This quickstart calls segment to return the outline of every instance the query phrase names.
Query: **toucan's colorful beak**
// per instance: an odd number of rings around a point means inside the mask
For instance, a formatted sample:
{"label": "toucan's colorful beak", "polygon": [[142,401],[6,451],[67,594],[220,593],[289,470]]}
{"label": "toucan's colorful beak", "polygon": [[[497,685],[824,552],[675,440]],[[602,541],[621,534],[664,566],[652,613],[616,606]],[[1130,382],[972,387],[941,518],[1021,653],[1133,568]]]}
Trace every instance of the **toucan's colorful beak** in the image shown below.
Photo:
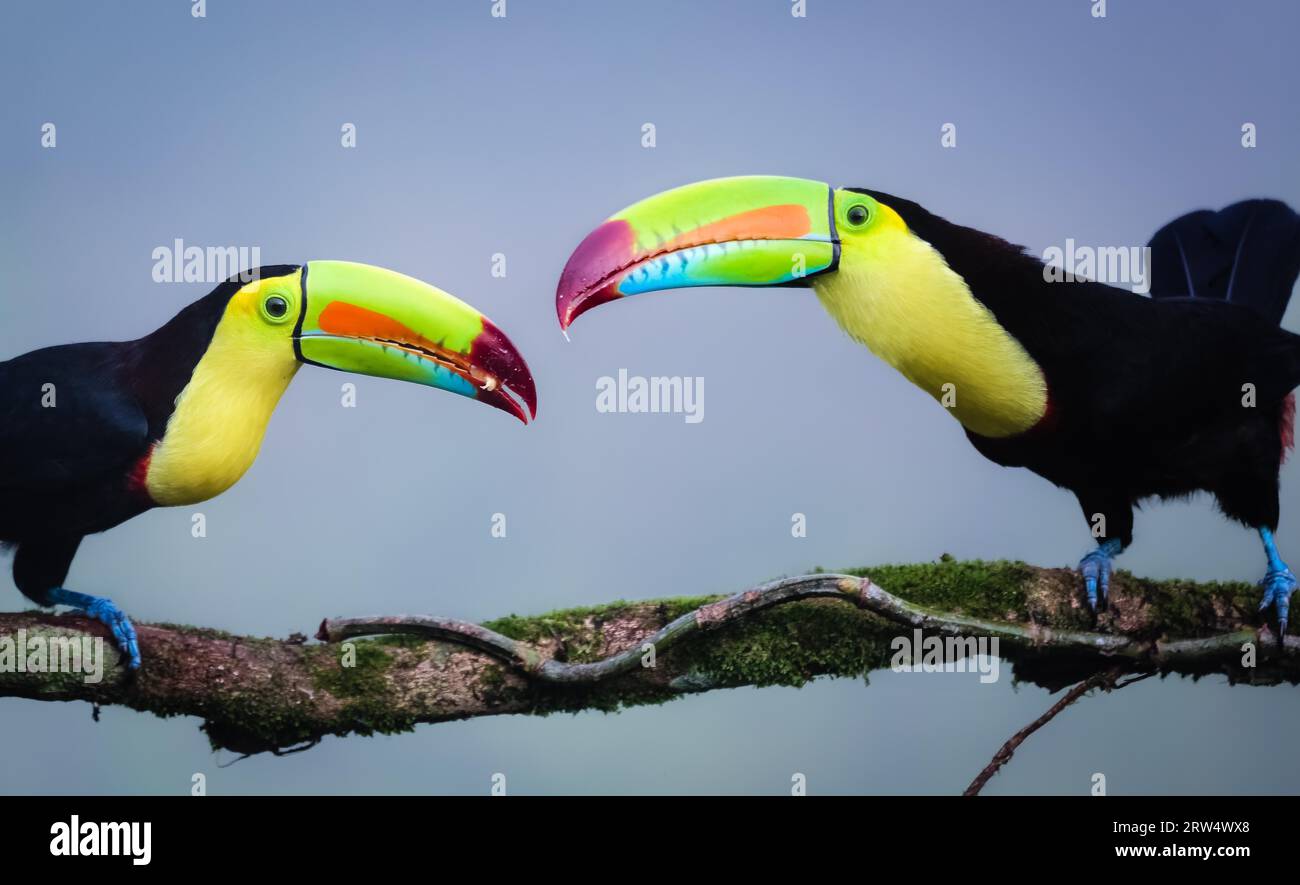
{"label": "toucan's colorful beak", "polygon": [[310,261],[303,267],[302,286],[304,302],[294,340],[297,355],[303,362],[351,372],[414,382],[471,397],[513,414],[525,423],[536,415],[536,387],[525,360],[504,333],[470,305],[433,286],[393,271],[364,264],[338,261]]}
{"label": "toucan's colorful beak", "polygon": [[577,316],[598,305],[632,294],[683,287],[721,285],[736,286],[806,285],[810,277],[835,269],[840,251],[833,217],[833,190],[826,183],[778,176],[748,176],[710,180],[688,185],[653,196],[617,213],[586,237],[567,262],[557,290],[556,308],[561,328],[567,328]]}

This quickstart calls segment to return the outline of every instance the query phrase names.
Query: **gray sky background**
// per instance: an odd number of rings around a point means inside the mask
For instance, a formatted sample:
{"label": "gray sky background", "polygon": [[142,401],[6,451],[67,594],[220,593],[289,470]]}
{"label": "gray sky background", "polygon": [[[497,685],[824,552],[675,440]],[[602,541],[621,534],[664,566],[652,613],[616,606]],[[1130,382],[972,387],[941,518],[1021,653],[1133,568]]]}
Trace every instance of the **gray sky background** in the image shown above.
{"label": "gray sky background", "polygon": [[[807,2],[807,18],[792,18],[788,0],[630,3],[509,1],[507,18],[492,18],[490,1],[367,4],[209,0],[204,20],[176,0],[125,4],[7,2],[0,13],[0,263],[0,359],[59,342],[139,337],[212,287],[152,282],[152,249],[165,244],[260,246],[264,264],[334,257],[384,265],[440,285],[488,313],[525,352],[540,386],[539,423],[529,428],[471,401],[418,387],[303,368],[272,422],[260,459],[238,487],[200,507],[155,511],[83,544],[69,586],[115,598],[135,619],[188,622],[261,635],[310,632],[323,616],[414,611],[473,619],[623,598],[730,591],[783,573],[951,555],[1073,564],[1091,543],[1073,498],[1033,475],[984,462],[945,411],[840,333],[809,291],[719,289],[649,295],[582,318],[566,344],[554,320],[554,287],[569,251],[601,219],[644,195],[701,178],[750,172],[795,175],[900,193],[948,217],[1041,250],[1061,244],[1138,245],[1175,214],[1259,195],[1300,203],[1300,115],[1293,55],[1300,9],[1288,2],[1111,2],[1104,21],[1090,17],[1091,2]],[[395,738],[334,740],[291,759],[255,758],[221,770],[192,719],[164,721],[112,708],[94,725],[88,707],[0,699],[0,792],[187,792],[193,771],[207,772],[210,791],[484,791],[499,770],[515,792],[788,791],[791,771],[805,772],[812,792],[959,792],[1007,737],[1052,703],[1045,691],[958,675],[881,674],[802,688],[727,691],[615,716],[508,718],[435,726]],[[1284,764],[1300,719],[1295,688],[1259,689],[1156,679],[1079,705],[1023,747],[989,792],[1085,792],[1092,771],[1106,772],[1110,792],[1297,791],[1300,774]],[[1148,508],[1122,566],[1150,576],[1257,579],[1265,566],[1256,538],[1199,501]],[[704,376],[706,419],[596,413],[595,380],[622,368],[633,374]],[[1300,558],[1296,462],[1283,470],[1282,554]],[[0,607],[24,607],[3,563]],[[339,384],[358,383],[359,408],[339,407]],[[808,514],[808,538],[789,536],[794,511]],[[492,513],[507,514],[508,539],[489,536]],[[1239,127],[1255,122],[1260,146],[1243,150]],[[940,126],[956,123],[958,148],[940,148]],[[208,538],[190,538],[193,512],[207,515]],[[40,126],[57,124],[58,148],[41,148]],[[340,126],[357,125],[357,148],[340,147]],[[490,276],[494,252],[507,255],[508,277]],[[657,148],[640,146],[644,122],[657,125]]]}

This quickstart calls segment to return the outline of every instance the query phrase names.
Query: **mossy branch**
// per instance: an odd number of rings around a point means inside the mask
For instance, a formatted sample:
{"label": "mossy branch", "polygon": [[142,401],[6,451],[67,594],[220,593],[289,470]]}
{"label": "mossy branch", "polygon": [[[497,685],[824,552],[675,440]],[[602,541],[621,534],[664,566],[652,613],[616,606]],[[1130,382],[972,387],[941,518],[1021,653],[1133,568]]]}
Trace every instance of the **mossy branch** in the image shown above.
{"label": "mossy branch", "polygon": [[473,624],[428,616],[325,620],[316,645],[297,635],[287,640],[259,639],[175,625],[137,625],[145,667],[129,674],[109,651],[102,681],[90,685],[80,673],[4,672],[3,642],[23,630],[31,638],[98,636],[110,644],[106,629],[82,616],[33,613],[0,615],[0,696],[115,704],[161,715],[198,715],[214,747],[249,753],[307,747],[325,736],[408,731],[418,724],[505,713],[551,713],[664,702],[684,694],[740,685],[801,685],[820,675],[861,677],[891,664],[894,638],[917,629],[928,635],[998,639],[1000,656],[1012,662],[1014,677],[1056,689],[1104,672],[1226,674],[1233,682],[1300,682],[1300,640],[1289,638],[1283,647],[1257,623],[1258,590],[1250,585],[1145,580],[1120,572],[1112,582],[1111,608],[1095,622],[1083,604],[1075,572],[1016,563],[956,562],[947,558],[935,564],[889,566],[783,579],[733,595],[630,602]]}

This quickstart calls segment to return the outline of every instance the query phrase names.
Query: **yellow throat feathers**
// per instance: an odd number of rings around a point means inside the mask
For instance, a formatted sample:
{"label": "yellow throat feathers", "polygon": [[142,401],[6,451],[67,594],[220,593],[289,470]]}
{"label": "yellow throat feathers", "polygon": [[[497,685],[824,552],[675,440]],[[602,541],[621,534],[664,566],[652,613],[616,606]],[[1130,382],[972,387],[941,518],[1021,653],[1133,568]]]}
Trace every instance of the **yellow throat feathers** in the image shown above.
{"label": "yellow throat feathers", "polygon": [[194,369],[188,385],[181,392],[162,439],[155,445],[146,477],[146,490],[156,503],[166,506],[193,504],[214,497],[234,485],[255,461],[272,413],[300,365],[294,355],[289,327],[271,327],[259,320],[260,288],[269,281],[254,281],[233,296],[217,326],[210,345]]}
{"label": "yellow throat feathers", "polygon": [[939,252],[909,231],[895,211],[881,204],[877,230],[862,238],[845,238],[839,270],[814,280],[814,288],[825,309],[850,336],[860,342],[945,406],[970,431],[988,437],[1006,437],[1027,431],[1041,419],[1047,408],[1047,387],[1042,371],[1017,340],[998,323],[992,313],[974,297],[963,279],[952,270]]}

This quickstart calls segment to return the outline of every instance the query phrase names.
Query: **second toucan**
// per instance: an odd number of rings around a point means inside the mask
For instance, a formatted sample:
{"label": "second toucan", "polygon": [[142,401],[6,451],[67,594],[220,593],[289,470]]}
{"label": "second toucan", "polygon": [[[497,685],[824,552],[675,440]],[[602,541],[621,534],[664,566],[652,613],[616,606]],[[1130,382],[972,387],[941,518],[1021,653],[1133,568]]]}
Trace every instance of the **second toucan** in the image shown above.
{"label": "second toucan", "polygon": [[1273,541],[1279,518],[1279,468],[1294,439],[1295,388],[1300,384],[1300,337],[1279,327],[1300,267],[1300,216],[1278,200],[1247,200],[1218,212],[1196,211],[1173,221],[1153,237],[1150,298],[1092,281],[1057,283],[1040,260],[996,236],[950,222],[907,200],[874,191],[787,177],[751,176],[698,182],[653,196],[613,215],[583,240],[565,266],[557,291],[556,310],[563,329],[590,308],[640,293],[694,286],[809,286],[840,327],[949,409],[978,451],[1001,465],[1026,467],[1075,494],[1098,543],[1080,562],[1086,596],[1093,609],[1105,606],[1113,558],[1133,541],[1133,509],[1142,499],[1211,492],[1225,514],[1259,531],[1267,560],[1261,607],[1274,609],[1282,638],[1296,581]]}
{"label": "second toucan", "polygon": [[[64,583],[82,538],[113,527],[154,507],[196,504],[220,494],[239,480],[256,458],[273,411],[302,364],[418,383],[470,397],[502,410],[526,423],[536,412],[535,384],[523,357],[500,329],[470,305],[431,285],[390,270],[352,262],[311,261],[304,264],[263,267],[223,283],[150,334],[132,341],[71,344],[45,348],[0,363],[0,545],[16,549],[12,571],[18,589],[39,605],[77,607],[108,625],[133,668],[141,663],[136,633],[125,613],[108,598],[71,590]],[[299,503],[313,497],[308,488]]]}

